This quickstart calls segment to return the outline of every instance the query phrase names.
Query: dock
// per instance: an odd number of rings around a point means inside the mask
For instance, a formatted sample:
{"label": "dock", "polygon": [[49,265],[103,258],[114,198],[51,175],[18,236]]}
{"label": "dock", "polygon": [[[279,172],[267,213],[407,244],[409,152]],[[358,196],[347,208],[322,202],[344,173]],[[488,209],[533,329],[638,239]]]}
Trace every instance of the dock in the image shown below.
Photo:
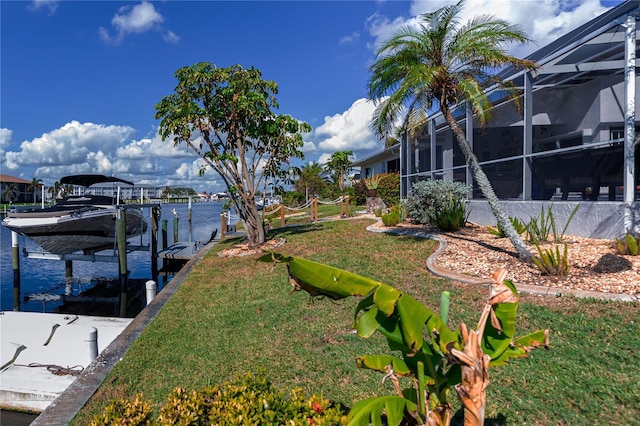
{"label": "dock", "polygon": [[71,314],[58,314],[6,311],[0,313],[0,409],[42,412],[59,395],[72,384],[80,373],[91,364],[102,351],[128,326],[132,318],[97,317]]}
{"label": "dock", "polygon": [[158,252],[158,257],[167,260],[180,260],[187,261],[194,257],[197,253],[203,246],[200,242],[196,241],[197,242],[179,242],[175,243],[164,249]]}

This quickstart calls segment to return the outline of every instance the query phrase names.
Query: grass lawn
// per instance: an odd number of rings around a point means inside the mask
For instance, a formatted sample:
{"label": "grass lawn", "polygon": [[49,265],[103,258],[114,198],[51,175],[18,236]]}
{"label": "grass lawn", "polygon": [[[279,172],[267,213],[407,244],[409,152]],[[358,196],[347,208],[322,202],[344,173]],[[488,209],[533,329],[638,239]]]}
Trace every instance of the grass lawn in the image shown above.
{"label": "grass lawn", "polygon": [[[219,243],[193,270],[161,312],[130,349],[76,419],[74,424],[85,424],[114,397],[133,397],[141,392],[146,400],[161,406],[174,386],[196,389],[263,368],[271,380],[286,393],[295,387],[303,388],[306,395],[319,394],[348,406],[365,397],[394,393],[390,384],[382,384],[380,374],[356,368],[354,360],[358,354],[387,353],[386,342],[376,334],[372,339],[362,340],[350,331],[358,298],[334,302],[327,299],[310,301],[306,293],[292,293],[285,267],[256,262],[254,258],[220,258],[215,253],[232,245],[233,240]],[[508,366],[492,369],[488,391],[486,425],[550,425],[639,424],[640,392],[640,361],[639,304],[522,295],[517,325],[520,335],[542,328],[550,329],[551,350],[536,349],[529,359],[515,360]],[[441,291],[446,289],[452,292],[451,325],[463,321],[474,327],[487,294],[486,289],[469,287],[434,278],[425,269],[426,258],[436,247],[434,241],[373,233],[364,230],[371,220],[349,220],[274,229],[269,236],[286,238],[286,244],[277,251],[319,261],[370,277],[397,287],[437,311]],[[456,407],[455,425],[462,422],[461,411]]]}

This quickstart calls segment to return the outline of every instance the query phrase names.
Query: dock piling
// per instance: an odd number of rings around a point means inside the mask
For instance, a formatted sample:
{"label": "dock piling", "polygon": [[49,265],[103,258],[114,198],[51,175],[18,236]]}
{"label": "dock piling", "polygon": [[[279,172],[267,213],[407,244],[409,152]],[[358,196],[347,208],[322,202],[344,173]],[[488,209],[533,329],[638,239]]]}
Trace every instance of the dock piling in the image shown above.
{"label": "dock piling", "polygon": [[173,243],[177,243],[179,240],[179,227],[178,229],[179,222],[179,218],[177,215],[174,217],[173,226]]}
{"label": "dock piling", "polygon": [[89,358],[89,362],[93,362],[97,358],[98,354],[98,331],[96,327],[91,327],[86,340],[88,349]]}
{"label": "dock piling", "polygon": [[117,211],[117,246],[119,262],[119,272],[120,294],[120,317],[126,317],[127,311],[127,256],[126,225],[126,213],[124,209],[119,208]]}
{"label": "dock piling", "polygon": [[20,279],[20,273],[19,250],[19,235],[14,231],[11,232],[12,250],[12,256],[13,278],[13,298],[14,302],[13,311],[20,311],[20,288],[21,284]]}
{"label": "dock piling", "polygon": [[154,298],[155,298],[157,289],[157,285],[156,281],[152,280],[148,280],[145,284],[146,294],[146,305],[149,305]]}
{"label": "dock piling", "polygon": [[167,229],[168,227],[168,223],[167,219],[163,219],[162,222],[162,249],[166,249],[168,246],[168,233]]}

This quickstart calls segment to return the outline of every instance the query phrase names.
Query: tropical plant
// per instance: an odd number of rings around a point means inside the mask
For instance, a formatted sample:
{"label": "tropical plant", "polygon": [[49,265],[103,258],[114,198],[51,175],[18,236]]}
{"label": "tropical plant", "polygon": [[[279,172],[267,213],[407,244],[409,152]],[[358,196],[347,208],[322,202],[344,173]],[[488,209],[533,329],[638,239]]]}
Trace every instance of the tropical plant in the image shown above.
{"label": "tropical plant", "polygon": [[301,122],[288,115],[276,115],[272,110],[278,108],[276,97],[278,86],[274,81],[263,80],[260,71],[254,68],[245,69],[238,64],[225,68],[219,68],[208,62],[202,62],[189,67],[181,68],[174,73],[178,81],[174,94],[164,97],[155,107],[156,111],[155,118],[161,120],[159,132],[163,140],[171,138],[176,146],[183,142],[203,159],[205,164],[201,170],[202,175],[208,167],[214,169],[222,179],[246,231],[249,245],[256,246],[266,242],[266,234],[255,197],[265,180],[269,180],[276,191],[280,191],[284,184],[290,183],[293,176],[289,162],[292,158],[303,158],[302,147],[302,133],[310,132],[311,128],[307,123]]}
{"label": "tropical plant", "polygon": [[551,209],[551,206],[548,207],[548,216],[550,216],[551,226],[552,232],[554,237],[554,241],[557,243],[563,242],[565,233],[569,225],[573,219],[579,208],[581,204],[579,203],[574,207],[570,213],[566,223],[562,230],[558,233],[556,222]]}
{"label": "tropical plant", "polygon": [[[466,425],[483,425],[486,396],[485,390],[489,382],[489,367],[503,365],[513,358],[526,357],[532,348],[543,345],[548,347],[548,330],[540,330],[519,338],[515,337],[515,319],[518,302],[517,290],[511,282],[504,279],[507,271],[499,270],[492,276],[490,296],[482,311],[476,330],[470,330],[463,322],[456,331],[448,327],[446,295],[439,316],[408,295],[390,286],[350,272],[304,259],[271,252],[259,259],[266,262],[286,263],[294,290],[304,290],[314,297],[327,297],[336,300],[352,296],[362,297],[355,311],[356,329],[359,336],[368,338],[377,331],[385,337],[393,354],[385,355],[364,355],[357,358],[357,366],[381,372],[392,382],[396,395],[386,395],[363,400],[354,405],[349,414],[349,425],[380,425],[384,414],[387,425],[399,425],[407,413],[417,424],[436,425],[449,425],[452,415],[450,394],[454,389],[463,405]],[[409,387],[403,389],[400,384],[401,378],[408,378]]]}
{"label": "tropical plant", "polygon": [[541,207],[540,215],[536,217],[531,217],[527,226],[528,236],[529,243],[537,244],[547,241],[551,230],[551,223],[552,215],[550,205],[546,214],[544,207]]}
{"label": "tropical plant", "polygon": [[377,52],[377,60],[371,67],[372,74],[368,82],[369,96],[377,105],[372,122],[373,131],[383,140],[396,129],[396,123],[400,120],[402,129],[417,129],[423,126],[435,103],[454,135],[477,184],[495,216],[516,249],[521,259],[530,260],[531,254],[526,244],[513,228],[489,181],[455,117],[452,111],[464,102],[468,103],[480,123],[487,123],[492,105],[487,88],[492,87],[503,91],[505,95],[517,100],[519,93],[511,88],[496,72],[505,66],[534,70],[536,66],[533,62],[516,58],[508,54],[503,47],[508,44],[528,42],[529,38],[520,28],[500,19],[485,15],[475,17],[462,26],[459,22],[459,16],[465,4],[462,0],[455,4],[440,8],[434,12],[421,15],[421,21],[418,27],[406,26],[381,45]]}
{"label": "tropical plant", "polygon": [[533,256],[533,262],[544,275],[553,275],[561,278],[568,275],[570,267],[569,263],[568,248],[567,244],[564,242],[564,249],[562,253],[560,251],[559,246],[555,246],[555,250],[549,249],[542,250],[539,244],[536,242],[536,248],[538,252],[539,256]]}
{"label": "tropical plant", "polygon": [[340,191],[345,191],[345,182],[348,174],[352,169],[353,160],[352,162],[353,152],[349,150],[345,151],[337,151],[332,154],[325,164],[325,169],[329,172],[333,173],[334,179],[338,184]]}
{"label": "tropical plant", "polygon": [[616,238],[616,250],[618,254],[625,255],[630,255],[634,256],[638,255],[639,251],[640,241],[640,237],[635,237],[632,233],[628,233],[622,238]]}
{"label": "tropical plant", "polygon": [[369,190],[377,190],[382,178],[382,175],[378,174],[379,175],[373,174],[372,176],[364,178],[363,181],[365,185],[365,187]]}
{"label": "tropical plant", "polygon": [[42,179],[38,179],[34,177],[31,182],[27,187],[27,190],[33,193],[33,202],[34,206],[37,201],[37,195],[42,187],[43,183]]}
{"label": "tropical plant", "polygon": [[[509,216],[509,220],[518,234],[522,234],[527,231],[527,225],[522,222],[516,217]],[[506,238],[507,235],[501,227],[499,222],[496,227],[487,227],[487,231],[493,235],[499,238]]]}
{"label": "tropical plant", "polygon": [[466,209],[465,201],[455,198],[450,194],[449,202],[440,209],[435,211],[434,223],[438,229],[446,232],[450,232],[456,231],[465,226],[468,217],[468,213]]}

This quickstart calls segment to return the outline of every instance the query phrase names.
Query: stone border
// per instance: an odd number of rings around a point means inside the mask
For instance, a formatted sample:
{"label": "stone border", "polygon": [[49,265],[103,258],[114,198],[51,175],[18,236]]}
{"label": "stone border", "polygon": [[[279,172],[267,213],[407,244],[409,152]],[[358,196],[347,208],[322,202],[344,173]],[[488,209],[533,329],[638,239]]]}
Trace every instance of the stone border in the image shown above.
{"label": "stone border", "polygon": [[91,397],[95,393],[106,377],[125,354],[131,345],[155,318],[165,304],[173,295],[192,269],[211,249],[218,240],[208,243],[190,260],[184,266],[155,297],[149,305],[144,308],[122,332],[80,375],[68,388],[64,391],[32,422],[31,426],[65,425],[70,423]]}
{"label": "stone border", "polygon": [[[437,258],[445,249],[447,245],[446,240],[440,237],[420,231],[389,229],[379,228],[374,224],[367,227],[366,230],[372,232],[384,233],[398,235],[409,235],[417,237],[426,238],[438,241],[439,245],[438,249],[432,254],[428,258],[426,262],[426,269],[436,276],[454,281],[477,286],[486,285],[490,284],[491,280],[484,278],[472,277],[467,275],[454,272],[444,268],[437,264]],[[631,295],[614,293],[607,293],[583,290],[565,289],[547,286],[537,286],[522,284],[517,285],[518,291],[524,293],[556,297],[561,296],[571,296],[579,298],[590,298],[604,300],[628,302],[638,302],[640,299]]]}

